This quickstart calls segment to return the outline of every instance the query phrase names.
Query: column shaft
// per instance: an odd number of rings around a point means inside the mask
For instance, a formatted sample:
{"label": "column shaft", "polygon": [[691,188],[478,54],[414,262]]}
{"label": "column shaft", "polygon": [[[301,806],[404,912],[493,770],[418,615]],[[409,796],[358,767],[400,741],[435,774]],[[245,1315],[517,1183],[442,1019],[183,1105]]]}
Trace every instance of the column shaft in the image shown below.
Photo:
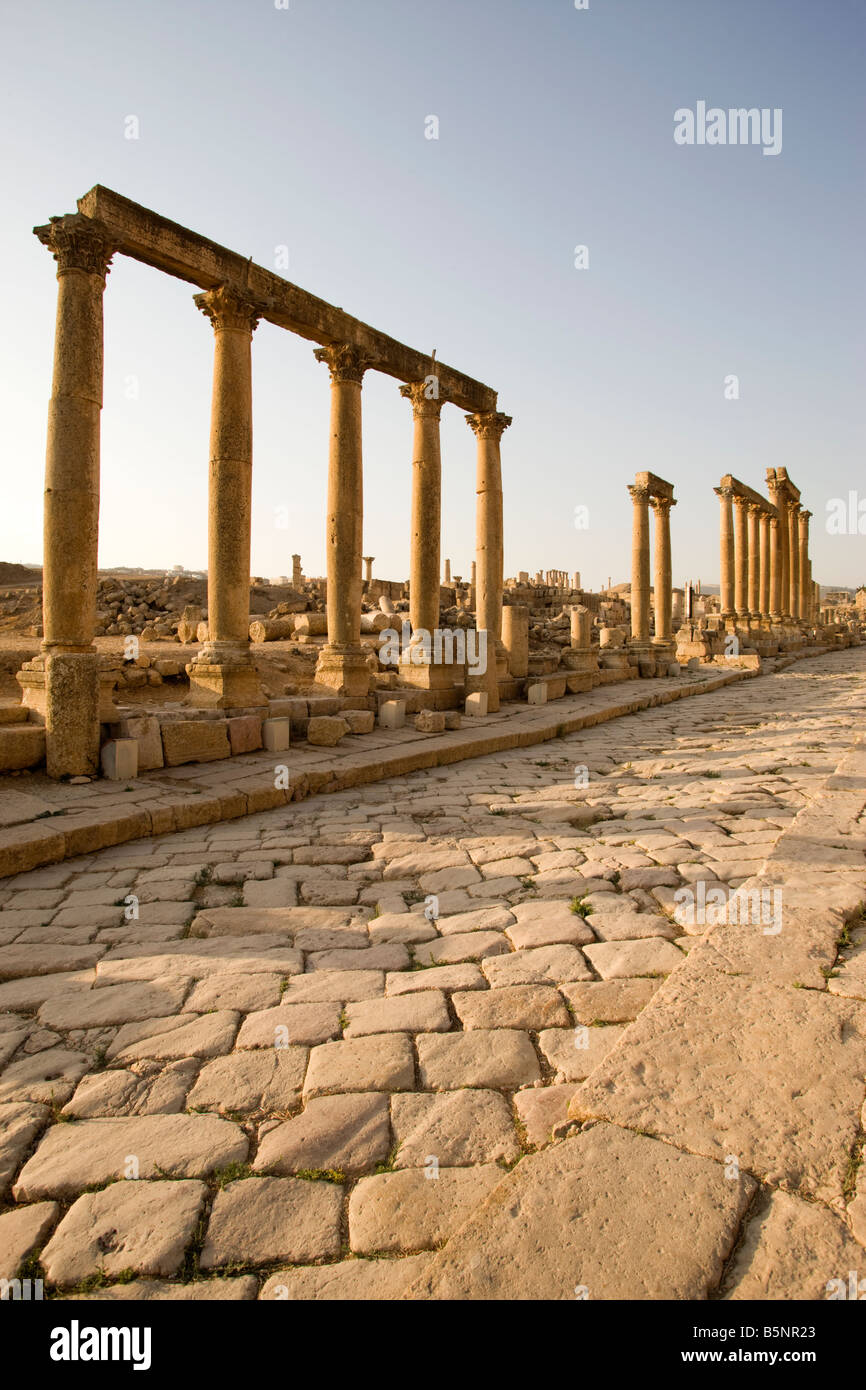
{"label": "column shaft", "polygon": [[783,525],[781,517],[777,514],[772,514],[769,519],[770,537],[770,575],[771,591],[770,595],[771,617],[774,623],[780,623],[783,617],[782,604],[783,574],[783,562],[781,538],[783,533]]}
{"label": "column shaft", "polygon": [[652,503],[655,517],[655,575],[654,579],[655,601],[655,637],[658,642],[670,642],[672,635],[672,611],[673,605],[670,518],[671,506],[676,504],[666,499],[655,498]]}
{"label": "column shaft", "polygon": [[734,572],[734,538],[732,502],[733,494],[729,488],[718,487],[715,491],[720,500],[720,612],[723,617],[732,617],[735,611]]}
{"label": "column shaft", "polygon": [[315,350],[316,359],[327,364],[331,374],[331,407],[326,538],[328,644],[320,656],[315,678],[345,694],[367,693],[370,679],[360,639],[363,491],[361,386],[369,362],[359,348],[351,344],[338,344]]}
{"label": "column shaft", "polygon": [[734,497],[735,557],[735,607],[738,618],[749,618],[749,523],[748,504],[744,498]]}
{"label": "column shaft", "polygon": [[478,631],[487,631],[488,667],[485,686],[488,694],[488,710],[495,711],[499,705],[496,669],[496,646],[501,637],[501,621],[504,552],[501,468],[501,438],[504,431],[511,423],[511,418],[500,412],[484,412],[467,416],[467,420],[477,439],[476,523],[476,624]]}
{"label": "column shaft", "polygon": [[424,381],[400,387],[401,395],[412,401],[414,430],[413,437],[411,520],[410,583],[410,620],[413,630],[423,629],[432,633],[439,621],[441,505],[440,399],[427,397],[428,385]]}
{"label": "column shaft", "polygon": [[798,521],[799,569],[799,615],[802,621],[807,622],[811,620],[811,606],[809,596],[810,569],[809,554],[809,521],[812,513],[804,510],[799,513]]}
{"label": "column shaft", "polygon": [[760,593],[759,602],[759,610],[762,618],[768,620],[770,616],[770,594],[771,580],[770,557],[770,520],[768,512],[762,511],[759,520],[759,543],[760,547],[759,584]]}
{"label": "column shaft", "polygon": [[796,621],[800,616],[799,550],[799,523],[798,519],[799,509],[798,504],[792,501],[789,505],[787,519],[788,523],[789,551],[789,605],[792,618]]}
{"label": "column shaft", "polygon": [[633,641],[646,642],[649,638],[650,560],[649,522],[648,518],[649,494],[646,487],[636,484],[628,486],[633,502],[632,556],[631,602],[631,633]]}
{"label": "column shaft", "polygon": [[749,548],[748,567],[748,604],[751,616],[757,620],[760,616],[760,508],[755,504],[750,504],[748,511]]}

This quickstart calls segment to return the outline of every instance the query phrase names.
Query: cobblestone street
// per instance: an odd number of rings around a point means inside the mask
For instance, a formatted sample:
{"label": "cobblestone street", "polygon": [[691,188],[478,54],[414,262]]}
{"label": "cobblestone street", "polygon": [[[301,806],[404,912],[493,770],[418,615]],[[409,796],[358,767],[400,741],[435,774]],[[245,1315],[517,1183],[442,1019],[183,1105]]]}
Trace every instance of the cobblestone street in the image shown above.
{"label": "cobblestone street", "polygon": [[[730,893],[759,879],[798,891],[795,871],[771,871],[794,822],[819,810],[824,790],[862,729],[865,649],[858,647],[546,743],[339,792],[240,820],[135,842],[0,881],[0,1277],[26,1270],[62,1296],[203,1298],[573,1297],[579,1272],[529,1273],[521,1265],[519,1227],[534,1205],[571,1173],[587,1223],[604,1221],[613,1251],[617,1230],[649,1222],[640,1271],[621,1271],[613,1254],[594,1277],[594,1296],[819,1296],[760,1289],[761,1247],[810,1221],[808,1246],[837,1254],[840,1267],[866,1243],[866,1190],[857,1145],[866,1071],[866,946],[855,923],[858,894],[866,900],[865,777],[845,838],[815,834],[836,914],[834,941],[804,951],[800,970],[797,937],[780,931],[799,976],[766,984],[731,967],[693,1012],[689,1052],[698,1056],[729,994],[739,1012],[733,1051],[761,1017],[771,1018],[779,1000],[807,1011],[775,1018],[797,1092],[798,1028],[809,1035],[802,1054],[824,1061],[821,1119],[812,1121],[795,1160],[771,1139],[762,1150],[741,1131],[737,1182],[726,1181],[725,1154],[712,1148],[724,1105],[695,1118],[713,1066],[687,1081],[654,1017],[698,978],[697,951],[738,928],[684,920],[675,893]],[[676,1223],[677,1202],[706,1211],[681,1277],[675,1255],[667,1295],[658,1235],[634,1192],[635,1171],[651,1189],[677,1192],[663,1223]],[[498,1193],[521,1192],[522,1220],[497,1231]],[[676,1079],[679,1129],[654,1108]],[[831,1011],[836,1028],[824,1039],[811,1006]],[[808,1153],[827,1134],[832,1162]],[[509,1265],[490,1245],[517,1242]]]}

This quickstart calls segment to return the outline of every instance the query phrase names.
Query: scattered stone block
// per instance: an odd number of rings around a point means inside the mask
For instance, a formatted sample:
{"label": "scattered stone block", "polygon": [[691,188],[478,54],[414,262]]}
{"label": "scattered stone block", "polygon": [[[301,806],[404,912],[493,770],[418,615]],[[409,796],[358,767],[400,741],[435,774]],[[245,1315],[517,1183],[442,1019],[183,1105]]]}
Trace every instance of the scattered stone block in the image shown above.
{"label": "scattered stone block", "polygon": [[122,719],[117,726],[119,737],[125,739],[135,739],[138,745],[138,770],[143,771],[157,769],[164,766],[163,746],[159,719],[154,716],[136,716]]}
{"label": "scattered stone block", "polygon": [[101,767],[103,776],[110,780],[123,780],[134,779],[138,774],[138,743],[134,738],[108,740],[101,748]]}
{"label": "scattered stone block", "polygon": [[273,752],[285,751],[289,749],[290,743],[290,719],[286,717],[277,717],[264,719],[261,727],[262,743],[265,750]]}
{"label": "scattered stone block", "polygon": [[543,683],[535,683],[527,687],[527,702],[531,705],[543,705],[547,703],[548,696],[547,685]]}
{"label": "scattered stone block", "polygon": [[375,717],[372,710],[356,710],[346,709],[341,712],[341,716],[348,725],[350,733],[357,734],[368,734],[373,732],[375,724]]}
{"label": "scattered stone block", "polygon": [[464,711],[467,717],[486,717],[488,710],[488,695],[486,691],[477,691],[471,693],[466,696],[464,704]]}
{"label": "scattered stone block", "polygon": [[445,726],[445,730],[455,730],[461,728],[461,716],[459,710],[449,710],[444,712]]}
{"label": "scattered stone block", "polygon": [[232,756],[236,756],[241,754],[258,750],[262,747],[262,720],[258,715],[233,716],[227,720],[230,746]]}
{"label": "scattered stone block", "polygon": [[350,731],[350,727],[346,720],[339,716],[324,715],[310,717],[307,727],[307,741],[312,745],[330,747],[334,746]]}
{"label": "scattered stone block", "polygon": [[395,730],[404,727],[406,716],[406,701],[394,700],[383,701],[379,709],[379,727]]}
{"label": "scattered stone block", "polygon": [[206,720],[182,720],[167,722],[161,725],[164,759],[165,766],[176,766],[191,762],[205,762],[228,758],[231,753],[226,720]]}
{"label": "scattered stone block", "polygon": [[415,716],[414,725],[416,731],[424,733],[442,733],[445,729],[445,715],[443,711],[422,710]]}

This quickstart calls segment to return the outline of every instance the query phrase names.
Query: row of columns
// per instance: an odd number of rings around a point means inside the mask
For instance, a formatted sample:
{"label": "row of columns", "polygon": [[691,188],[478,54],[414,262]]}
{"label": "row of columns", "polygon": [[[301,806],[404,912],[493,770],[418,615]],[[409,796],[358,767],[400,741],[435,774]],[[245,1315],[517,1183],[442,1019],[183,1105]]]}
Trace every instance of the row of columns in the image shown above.
{"label": "row of columns", "polygon": [[720,501],[720,604],[722,617],[732,620],[777,623],[788,621],[813,621],[814,613],[809,546],[809,521],[812,513],[801,509],[799,503],[779,488],[774,505],[744,494],[733,484],[723,484],[714,490]]}
{"label": "row of columns", "polygon": [[654,592],[655,643],[668,644],[672,639],[672,617],[673,603],[670,525],[670,509],[677,504],[668,484],[663,491],[654,489],[651,482],[641,480],[640,476],[629,488],[633,506],[632,546],[631,619],[631,640],[638,645],[648,644],[650,639],[650,542],[649,509],[653,508],[655,545]]}
{"label": "row of columns", "polygon": [[[44,509],[44,632],[42,657],[22,682],[27,700],[45,714],[49,775],[93,775],[99,759],[99,658],[93,643],[97,585],[100,425],[103,373],[103,297],[109,265],[117,248],[106,229],[79,214],[54,219],[36,232],[57,261],[58,296],[52,395],[49,410]],[[252,338],[262,310],[239,288],[224,284],[193,296],[215,333],[209,456],[208,583],[208,639],[187,667],[194,701],[224,708],[266,705],[249,649],[249,596],[252,475]],[[367,654],[360,641],[363,492],[361,389],[364,373],[373,363],[357,345],[340,342],[316,349],[315,355],[330,371],[331,397],[326,535],[328,642],[320,657],[316,679],[346,695],[368,692]],[[438,626],[441,503],[440,402],[435,377],[401,386],[401,394],[411,401],[414,420],[410,589],[412,627],[433,630]],[[492,652],[501,636],[503,528],[500,440],[511,418],[493,410],[466,417],[477,438],[477,627],[487,629]],[[300,558],[293,556],[293,582],[300,582]]]}

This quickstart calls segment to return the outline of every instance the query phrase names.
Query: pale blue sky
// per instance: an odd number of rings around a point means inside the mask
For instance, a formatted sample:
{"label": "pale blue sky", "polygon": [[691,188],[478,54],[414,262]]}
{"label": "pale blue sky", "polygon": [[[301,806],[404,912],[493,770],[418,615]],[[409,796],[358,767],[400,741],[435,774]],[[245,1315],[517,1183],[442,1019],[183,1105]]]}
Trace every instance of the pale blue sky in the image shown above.
{"label": "pale blue sky", "polygon": [[[866,583],[863,539],[825,534],[826,499],[865,489],[862,412],[864,379],[863,182],[865,5],[858,0],[591,0],[588,12],[565,0],[294,0],[282,11],[270,0],[2,1],[0,103],[4,198],[0,235],[0,405],[5,464],[0,559],[40,559],[42,478],[56,289],[51,258],[29,231],[100,182],[272,268],[276,246],[289,245],[289,278],[391,334],[491,384],[514,422],[503,441],[507,573],[546,566],[580,570],[589,586],[628,578],[631,507],[625,484],[645,468],[673,481],[680,502],[673,514],[674,579],[718,580],[717,480],[728,470],[761,490],[766,466],[786,465],[813,513],[814,575],[825,583]],[[192,305],[192,287],[118,256],[108,280],[100,564],[204,566],[212,329]],[[264,323],[253,338],[255,422],[253,572],[285,574],[298,550],[308,573],[323,573],[329,386],[309,344]],[[364,386],[365,547],[382,577],[407,576],[412,413],[391,379],[369,373]],[[783,108],[783,153],[768,159],[758,147],[679,147],[673,139],[675,109],[707,105]],[[474,548],[474,439],[455,407],[443,411],[443,554],[466,575]],[[740,401],[723,399],[726,374],[740,376]],[[589,270],[573,268],[574,245],[589,245]],[[590,530],[574,530],[576,505],[590,508]],[[425,116],[439,117],[440,140],[425,140]],[[124,139],[126,116],[140,118],[140,140]],[[129,376],[140,384],[137,401],[124,395]]]}

